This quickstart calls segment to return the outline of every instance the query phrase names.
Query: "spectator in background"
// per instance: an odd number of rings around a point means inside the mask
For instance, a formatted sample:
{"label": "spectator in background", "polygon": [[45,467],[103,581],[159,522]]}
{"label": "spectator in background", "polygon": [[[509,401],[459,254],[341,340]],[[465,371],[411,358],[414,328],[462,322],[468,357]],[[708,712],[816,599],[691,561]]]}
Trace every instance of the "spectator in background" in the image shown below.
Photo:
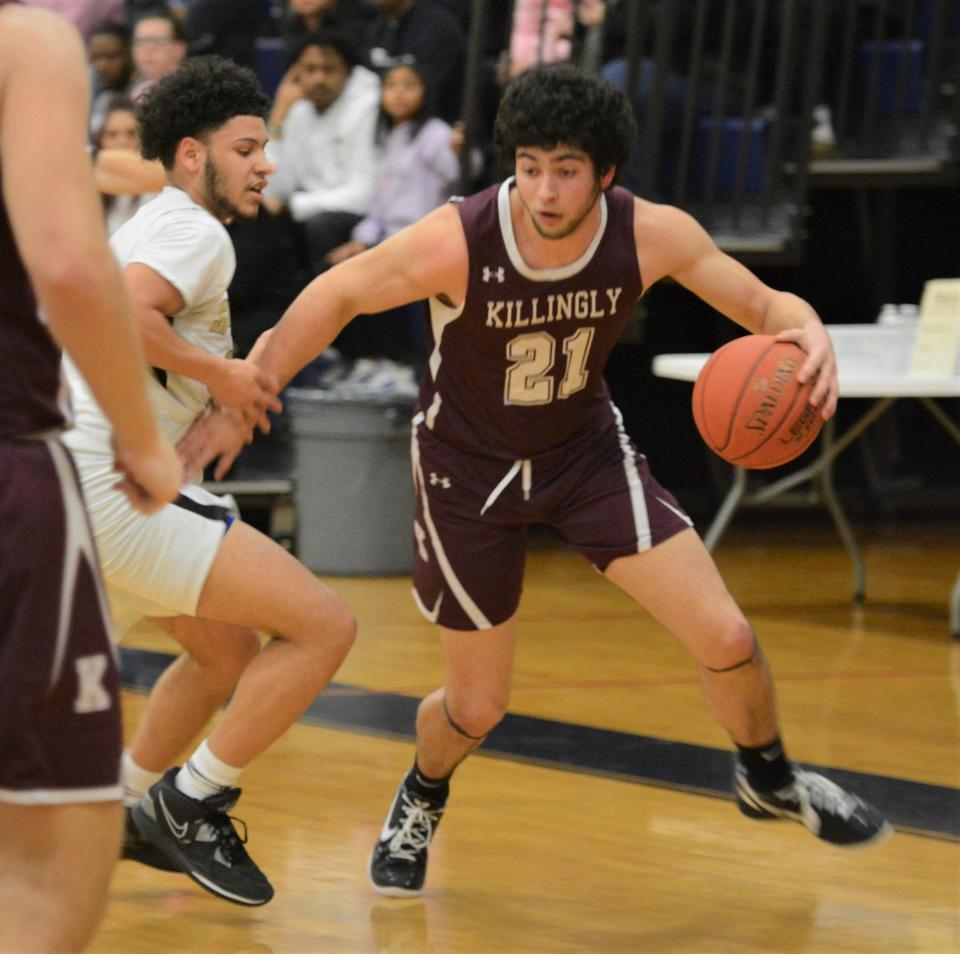
{"label": "spectator in background", "polygon": [[182,11],[182,20],[188,43],[188,56],[215,54],[252,69],[256,66],[255,41],[260,33],[262,0],[188,0]]}
{"label": "spectator in background", "polygon": [[145,13],[136,22],[133,29],[133,56],[140,78],[131,91],[131,97],[135,102],[159,79],[174,72],[187,54],[186,37],[179,19],[164,8],[159,7]]}
{"label": "spectator in background", "polygon": [[124,5],[126,13],[126,23],[131,24],[135,23],[146,14],[154,12],[158,9],[166,10],[182,22],[187,0],[125,0]]}
{"label": "spectator in background", "polygon": [[87,57],[92,75],[92,98],[89,125],[91,135],[96,134],[102,125],[111,102],[118,96],[128,96],[131,90],[134,67],[131,50],[130,34],[128,28],[122,24],[106,23],[94,28],[87,39]]}
{"label": "spectator in background", "polygon": [[[415,64],[399,64],[384,73],[377,137],[380,154],[379,186],[370,212],[353,230],[351,240],[329,252],[328,261],[333,265],[360,253],[403,228],[415,222],[447,200],[458,177],[462,133],[434,115],[428,98],[426,78]],[[416,395],[416,385],[412,366],[423,361],[426,303],[418,301],[391,311],[356,319],[336,341],[336,348],[347,358],[360,357],[349,375],[335,386],[340,390]]]}
{"label": "spectator in background", "polygon": [[413,57],[427,79],[439,116],[451,124],[461,117],[464,88],[464,66],[466,59],[466,35],[458,19],[445,7],[420,0],[371,0],[379,13],[369,27],[366,38],[367,59],[371,67],[381,71],[404,57]]}
{"label": "spectator in background", "polygon": [[88,38],[95,27],[105,23],[123,24],[125,19],[124,10],[124,0],[24,0],[25,6],[40,7],[53,11],[74,25],[84,39]]}
{"label": "spectator in background", "polygon": [[327,267],[326,257],[331,250],[348,239],[354,226],[370,211],[376,189],[377,163],[374,136],[379,109],[380,85],[378,77],[359,63],[359,53],[346,36],[332,30],[308,36],[277,91],[269,122],[271,159],[278,168],[266,192],[266,208],[275,214],[287,214],[300,226],[310,273],[315,275]]}
{"label": "spectator in background", "polygon": [[334,29],[349,36],[363,36],[375,12],[368,0],[289,0],[286,13],[280,24],[280,32],[288,62],[292,62],[307,36],[323,30]]}
{"label": "spectator in background", "polygon": [[327,258],[333,265],[363,251],[405,226],[412,223],[447,200],[459,174],[459,149],[462,142],[462,133],[434,115],[428,99],[426,77],[415,63],[401,63],[387,70],[384,76],[376,141],[380,150],[379,183],[372,210],[353,230],[351,241],[333,250]]}
{"label": "spectator in background", "polygon": [[515,0],[509,49],[510,79],[534,65],[568,60],[571,56],[574,25],[574,0]]}
{"label": "spectator in background", "polygon": [[[123,150],[140,154],[140,137],[135,104],[125,97],[117,97],[110,105],[105,118],[95,138],[94,144],[97,151],[106,150]],[[141,206],[154,197],[156,193],[151,192],[142,194],[112,194],[102,193],[108,235],[112,235],[117,228],[133,216]]]}

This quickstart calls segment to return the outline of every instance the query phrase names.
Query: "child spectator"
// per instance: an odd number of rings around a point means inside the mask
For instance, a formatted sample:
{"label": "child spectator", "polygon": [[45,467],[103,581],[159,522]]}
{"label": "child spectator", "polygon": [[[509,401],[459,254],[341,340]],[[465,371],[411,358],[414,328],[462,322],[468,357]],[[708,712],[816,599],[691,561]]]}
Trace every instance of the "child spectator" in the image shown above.
{"label": "child spectator", "polygon": [[[424,74],[415,63],[405,62],[388,69],[384,74],[377,137],[380,152],[379,181],[371,212],[353,228],[351,240],[331,250],[327,260],[333,265],[360,253],[420,218],[447,200],[458,178],[461,132],[433,115]],[[421,301],[387,312],[362,318],[337,339],[337,347],[346,357],[362,356],[346,379],[337,385],[337,390],[415,392],[410,364],[422,361],[424,346],[425,303]]]}
{"label": "child spectator", "polygon": [[446,200],[459,172],[459,147],[462,137],[459,131],[433,115],[426,96],[426,78],[415,63],[401,63],[391,68],[384,74],[376,142],[380,148],[378,189],[370,213],[354,227],[351,240],[330,252],[327,259],[334,264],[361,252],[407,225],[411,224]]}

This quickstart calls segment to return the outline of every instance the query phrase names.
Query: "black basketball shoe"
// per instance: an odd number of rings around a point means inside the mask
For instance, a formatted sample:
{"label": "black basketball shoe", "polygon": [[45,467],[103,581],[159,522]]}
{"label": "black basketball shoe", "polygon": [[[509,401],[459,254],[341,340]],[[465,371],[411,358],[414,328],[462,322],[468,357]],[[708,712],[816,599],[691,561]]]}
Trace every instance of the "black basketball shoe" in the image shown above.
{"label": "black basketball shoe", "polygon": [[770,792],[759,792],[750,787],[744,767],[738,763],[736,770],[736,790],[738,807],[742,813],[753,819],[774,819],[785,818],[798,821],[820,839],[832,844],[844,847],[864,846],[881,841],[892,833],[892,828],[882,815],[864,800],[844,790],[822,775],[795,767],[793,781],[783,788]]}
{"label": "black basketball shoe", "polygon": [[124,807],[124,835],[121,850],[121,859],[132,860],[159,870],[180,872],[182,869],[139,833],[133,821],[131,807]]}
{"label": "black basketball shoe", "polygon": [[425,879],[429,845],[444,812],[445,798],[432,799],[412,790],[405,777],[398,790],[370,859],[369,874],[374,889],[382,895],[397,897],[415,896],[421,893]]}
{"label": "black basketball shoe", "polygon": [[174,781],[179,768],[173,767],[149,789],[142,799],[132,810],[133,821],[140,834],[205,890],[234,903],[251,906],[266,904],[274,895],[273,887],[245,851],[246,825],[242,839],[238,834],[228,813],[240,796],[240,789],[230,789],[201,800],[191,798],[178,790]]}

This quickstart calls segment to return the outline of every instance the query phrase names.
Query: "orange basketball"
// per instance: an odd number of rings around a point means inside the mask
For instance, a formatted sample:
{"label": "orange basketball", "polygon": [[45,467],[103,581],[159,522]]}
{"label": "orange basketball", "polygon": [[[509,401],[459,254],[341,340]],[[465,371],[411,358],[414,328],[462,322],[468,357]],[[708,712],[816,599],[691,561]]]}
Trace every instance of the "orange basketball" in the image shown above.
{"label": "orange basketball", "polygon": [[693,391],[692,406],[695,423],[706,444],[724,460],[744,468],[765,469],[780,466],[799,456],[817,437],[823,423],[820,413],[808,403],[813,381],[801,385],[795,380],[805,358],[804,352],[793,342],[777,342],[771,335],[749,335],[733,340],[713,353],[698,375]]}

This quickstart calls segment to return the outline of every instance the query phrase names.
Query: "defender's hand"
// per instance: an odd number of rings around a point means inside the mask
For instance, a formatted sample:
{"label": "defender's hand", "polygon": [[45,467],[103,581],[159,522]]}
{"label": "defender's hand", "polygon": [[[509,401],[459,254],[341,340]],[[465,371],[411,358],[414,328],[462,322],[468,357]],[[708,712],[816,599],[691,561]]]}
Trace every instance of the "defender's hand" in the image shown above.
{"label": "defender's hand", "polygon": [[253,440],[253,427],[248,424],[242,414],[228,408],[214,408],[204,413],[177,446],[177,453],[189,481],[197,479],[209,464],[218,460],[213,476],[219,481],[229,471],[243,447]]}

